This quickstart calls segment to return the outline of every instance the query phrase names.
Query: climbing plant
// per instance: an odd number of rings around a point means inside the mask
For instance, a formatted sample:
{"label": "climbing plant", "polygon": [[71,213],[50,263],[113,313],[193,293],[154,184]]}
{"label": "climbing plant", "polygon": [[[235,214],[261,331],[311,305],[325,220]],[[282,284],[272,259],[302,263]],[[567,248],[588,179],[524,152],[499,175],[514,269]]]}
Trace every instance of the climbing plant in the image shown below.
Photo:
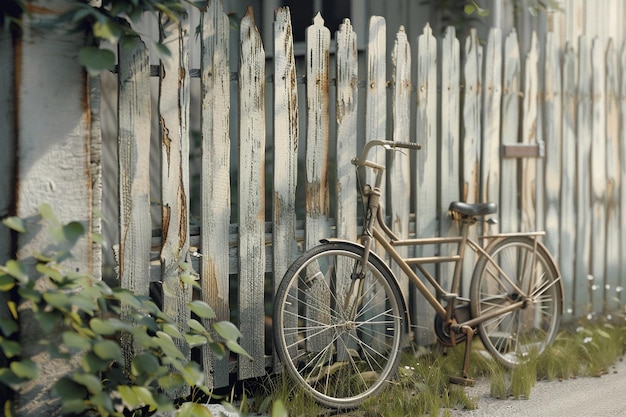
{"label": "climbing plant", "polygon": [[[174,323],[149,297],[139,296],[125,289],[114,288],[88,274],[78,273],[64,266],[64,261],[72,257],[72,248],[84,234],[84,227],[79,222],[60,223],[48,205],[41,205],[39,212],[50,242],[49,252],[34,254],[34,268],[25,260],[10,260],[0,267],[0,292],[5,293],[9,315],[0,319],[0,384],[16,392],[24,384],[40,377],[37,363],[30,358],[21,356],[23,348],[19,341],[20,317],[26,314],[33,317],[43,332],[40,342],[49,351],[52,358],[80,358],[80,366],[54,382],[53,394],[60,398],[64,414],[95,414],[100,416],[147,415],[155,411],[180,410],[201,416],[211,414],[194,401],[211,395],[211,391],[204,382],[203,373],[199,364],[186,358],[175,342],[177,338],[192,347],[208,344],[219,359],[229,351],[248,356],[238,343],[240,331],[229,321],[216,322],[207,330],[199,321],[204,318],[215,319],[214,311],[205,303],[196,299],[188,304],[194,317],[188,320],[189,330],[183,333]],[[129,364],[124,361],[122,343],[124,339],[132,339],[135,352]],[[4,219],[5,225],[18,232],[25,232],[25,221],[15,217]],[[192,394],[189,398],[178,398],[170,393],[177,392],[184,386],[189,386]],[[3,415],[12,416],[11,399],[3,398]],[[195,286],[193,277],[181,276],[182,282]],[[122,312],[132,320],[121,320]],[[55,343],[59,334],[63,343]]]}

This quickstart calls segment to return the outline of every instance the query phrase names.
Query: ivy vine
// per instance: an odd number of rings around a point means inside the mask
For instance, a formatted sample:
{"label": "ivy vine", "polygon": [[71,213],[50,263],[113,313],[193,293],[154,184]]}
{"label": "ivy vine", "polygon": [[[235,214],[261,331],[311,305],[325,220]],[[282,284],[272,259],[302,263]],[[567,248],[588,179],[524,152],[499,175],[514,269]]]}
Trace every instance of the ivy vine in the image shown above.
{"label": "ivy vine", "polygon": [[[55,20],[54,24],[69,26],[75,31],[85,32],[86,40],[85,45],[79,52],[79,61],[89,72],[94,73],[112,69],[115,64],[115,52],[109,48],[123,45],[128,39],[142,36],[134,28],[134,24],[147,14],[164,14],[173,21],[177,22],[181,13],[185,13],[185,4],[201,9],[205,7],[207,1],[181,0],[100,0],[96,1],[80,0],[63,0],[71,6],[68,11],[64,13]],[[22,26],[22,17],[28,13],[25,0],[1,0],[0,5],[0,28],[8,27],[15,33],[19,33]],[[165,56],[169,54],[168,47],[154,40],[149,40],[154,43],[157,51]]]}
{"label": "ivy vine", "polygon": [[[201,405],[212,393],[205,383],[200,364],[185,357],[178,346],[181,342],[190,347],[208,345],[219,359],[229,351],[250,358],[238,343],[241,334],[234,324],[226,321],[214,322],[212,328],[205,328],[200,320],[216,318],[210,306],[198,299],[187,304],[194,317],[188,320],[189,330],[184,332],[149,297],[139,296],[123,288],[113,288],[89,275],[69,270],[62,263],[72,256],[72,248],[84,234],[84,227],[79,222],[60,223],[48,205],[41,205],[40,210],[41,221],[47,230],[51,251],[34,255],[36,259],[35,273],[22,260],[10,260],[0,267],[0,293],[5,293],[9,315],[0,317],[0,386],[17,392],[22,385],[40,377],[39,364],[25,355],[18,336],[21,324],[20,317],[28,311],[42,330],[40,343],[47,348],[53,358],[69,358],[79,355],[81,366],[54,382],[53,394],[61,400],[63,414],[108,416],[147,415],[157,411],[177,411],[183,415],[209,416],[208,410]],[[17,232],[26,232],[25,221],[11,216],[2,222]],[[124,341],[132,340],[134,355],[129,365],[123,360]],[[0,414],[12,416],[13,410],[10,398],[0,400]],[[192,395],[187,398],[174,398],[181,387],[190,387]],[[198,286],[192,276],[180,276],[181,282]],[[56,343],[60,335],[61,343]]]}

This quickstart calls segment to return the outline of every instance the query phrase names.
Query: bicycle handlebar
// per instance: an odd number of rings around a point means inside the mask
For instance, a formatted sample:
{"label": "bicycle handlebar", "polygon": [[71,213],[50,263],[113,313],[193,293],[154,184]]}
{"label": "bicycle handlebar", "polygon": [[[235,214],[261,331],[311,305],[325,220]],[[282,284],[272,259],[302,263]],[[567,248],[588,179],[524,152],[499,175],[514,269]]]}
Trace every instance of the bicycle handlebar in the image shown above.
{"label": "bicycle handlebar", "polygon": [[395,150],[398,148],[417,150],[421,149],[421,145],[416,143],[404,142],[391,141],[387,140],[381,140],[375,139],[369,141],[365,144],[364,148],[360,156],[352,160],[352,163],[357,166],[366,164],[366,159],[369,152],[374,146],[381,146],[387,150]]}

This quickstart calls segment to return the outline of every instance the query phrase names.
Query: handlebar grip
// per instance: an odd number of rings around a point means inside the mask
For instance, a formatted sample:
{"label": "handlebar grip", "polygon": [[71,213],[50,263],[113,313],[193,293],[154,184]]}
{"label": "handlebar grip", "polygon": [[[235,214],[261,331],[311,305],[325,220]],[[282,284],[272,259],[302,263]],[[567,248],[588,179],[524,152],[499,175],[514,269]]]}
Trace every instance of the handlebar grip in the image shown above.
{"label": "handlebar grip", "polygon": [[389,146],[392,148],[403,148],[416,150],[420,150],[421,148],[421,144],[416,143],[404,142],[399,142],[389,141]]}

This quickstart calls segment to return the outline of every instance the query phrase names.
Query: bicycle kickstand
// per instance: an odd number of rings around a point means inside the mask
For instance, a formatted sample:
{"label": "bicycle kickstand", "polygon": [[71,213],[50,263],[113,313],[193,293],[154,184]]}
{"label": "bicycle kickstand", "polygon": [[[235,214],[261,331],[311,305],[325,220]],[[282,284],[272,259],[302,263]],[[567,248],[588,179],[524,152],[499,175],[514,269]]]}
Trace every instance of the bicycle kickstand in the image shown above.
{"label": "bicycle kickstand", "polygon": [[474,385],[474,379],[470,378],[468,372],[469,365],[471,352],[471,344],[475,331],[469,326],[462,326],[460,330],[466,335],[464,354],[462,374],[461,376],[450,376],[449,380],[451,383],[470,387]]}

